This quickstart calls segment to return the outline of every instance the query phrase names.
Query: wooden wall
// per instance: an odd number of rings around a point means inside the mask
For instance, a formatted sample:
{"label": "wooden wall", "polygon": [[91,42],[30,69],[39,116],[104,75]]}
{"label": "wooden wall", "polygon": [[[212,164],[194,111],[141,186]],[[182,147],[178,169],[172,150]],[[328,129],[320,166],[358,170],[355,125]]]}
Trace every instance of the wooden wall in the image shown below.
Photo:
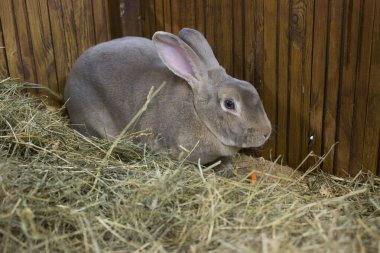
{"label": "wooden wall", "polygon": [[355,174],[361,169],[369,170],[380,175],[379,152],[380,102],[380,1],[374,0],[200,0],[189,1],[169,0],[151,0],[131,1],[125,0],[124,34],[151,37],[155,30],[164,30],[176,33],[183,27],[193,27],[203,32],[209,41],[218,59],[231,75],[250,81],[258,89],[274,128],[273,137],[263,151],[266,157],[274,159],[281,155],[286,163],[296,167],[311,150],[318,155],[327,153],[334,143],[338,143],[326,158],[323,166],[324,170],[338,175]]}
{"label": "wooden wall", "polygon": [[85,48],[99,42],[124,35],[133,35],[149,37],[157,30],[164,30],[176,33],[183,27],[193,27],[203,32],[213,48],[218,59],[230,74],[252,82],[260,93],[274,129],[273,136],[262,152],[268,158],[274,159],[280,155],[286,163],[296,167],[310,151],[320,155],[328,152],[334,143],[338,143],[323,163],[323,170],[340,175],[355,174],[361,169],[368,170],[380,175],[380,134],[380,1],[376,0],[182,0],[87,0],[80,1],[68,0],[0,0],[0,47],[6,47],[0,50],[0,75],[17,77],[47,85],[58,92],[62,92],[66,75],[72,63]]}
{"label": "wooden wall", "polygon": [[30,82],[42,84],[57,92],[62,94],[67,74],[76,58],[86,49],[90,46],[111,39],[111,32],[109,14],[109,6],[106,0],[83,0],[79,1],[65,0],[0,0],[0,48],[0,77],[10,76],[14,78],[19,78]]}

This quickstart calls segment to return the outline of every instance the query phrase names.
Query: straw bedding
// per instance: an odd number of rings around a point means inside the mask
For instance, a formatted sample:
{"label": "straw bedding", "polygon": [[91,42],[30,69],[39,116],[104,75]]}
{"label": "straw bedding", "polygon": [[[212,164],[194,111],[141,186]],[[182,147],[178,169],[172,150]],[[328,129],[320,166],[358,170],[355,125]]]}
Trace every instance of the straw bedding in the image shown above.
{"label": "straw bedding", "polygon": [[[219,252],[380,252],[380,179],[372,175],[361,173],[353,178],[340,178],[323,173],[314,166],[305,172],[301,173],[259,158],[238,155],[235,167],[228,178],[212,169],[173,160],[163,155],[154,154],[146,146],[132,142],[136,135],[149,133],[126,134],[116,143],[82,136],[71,129],[63,110],[53,110],[45,105],[44,100],[27,96],[21,89],[21,85],[9,80],[2,80],[0,89],[0,252]],[[254,171],[257,181],[251,176]]]}

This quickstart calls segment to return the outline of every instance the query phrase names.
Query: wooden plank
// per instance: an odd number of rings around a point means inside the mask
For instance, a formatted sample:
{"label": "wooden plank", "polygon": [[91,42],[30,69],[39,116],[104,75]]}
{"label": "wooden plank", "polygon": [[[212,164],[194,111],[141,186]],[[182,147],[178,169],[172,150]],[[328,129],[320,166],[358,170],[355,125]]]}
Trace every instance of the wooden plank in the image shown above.
{"label": "wooden plank", "polygon": [[155,0],[155,15],[156,31],[163,31],[165,28],[165,23],[164,6],[164,1],[162,0]]}
{"label": "wooden plank", "polygon": [[378,156],[377,161],[377,170],[376,175],[379,176],[380,176],[380,134],[378,134],[378,142],[377,149],[378,153],[377,156]]}
{"label": "wooden plank", "polygon": [[155,23],[155,15],[154,10],[155,12],[154,4],[154,0],[141,0],[142,10],[142,26],[143,36],[149,38],[151,38],[155,31],[156,24]]}
{"label": "wooden plank", "polygon": [[54,59],[54,54],[49,21],[47,1],[46,0],[42,1],[26,1],[30,27],[35,59],[37,66],[36,70],[38,83],[44,85],[48,87],[54,91],[58,92],[57,76]]}
{"label": "wooden plank", "polygon": [[[108,9],[108,5],[106,0],[92,0],[93,12],[94,24],[95,34],[95,38],[96,44],[107,41],[111,39],[110,25],[109,21],[110,17],[108,15],[109,11]],[[119,17],[120,15],[120,6],[117,6],[117,7],[119,11]],[[122,21],[119,18],[120,22]]]}
{"label": "wooden plank", "polygon": [[0,17],[2,25],[4,42],[6,55],[8,64],[9,75],[14,78],[23,78],[24,74],[22,64],[22,60],[19,48],[17,30],[15,21],[14,17],[13,0],[3,0],[2,5],[0,9]]}
{"label": "wooden plank", "polygon": [[202,0],[195,0],[194,12],[195,16],[195,29],[196,29],[204,34],[205,30],[205,20],[204,15],[205,17],[204,8],[204,1]]}
{"label": "wooden plank", "polygon": [[290,26],[290,33],[289,72],[290,87],[289,106],[288,143],[288,163],[292,166],[297,166],[302,159],[302,140],[303,126],[308,126],[308,118],[303,116],[308,105],[307,96],[309,93],[308,87],[305,81],[307,66],[305,63],[305,59],[307,55],[305,51],[307,47],[306,44],[306,32],[307,26],[312,26],[312,19],[308,17],[312,16],[312,9],[307,7],[313,6],[306,0],[291,1],[290,12],[291,19]]}
{"label": "wooden plank", "polygon": [[[22,60],[22,64],[24,76],[24,80],[29,82],[36,83],[37,82],[36,71],[36,65],[34,59],[32,44],[28,21],[27,18],[27,14],[26,5],[24,0],[14,0],[13,2],[14,6],[16,26],[17,25],[18,40],[20,48],[19,48]],[[36,94],[38,90],[36,89],[30,89],[30,93]]]}
{"label": "wooden plank", "polygon": [[[120,0],[114,1],[116,0],[114,0],[105,1],[108,3],[108,17],[110,32],[111,39],[116,38],[118,38],[122,36],[121,20],[120,13]],[[89,8],[91,5],[91,0],[83,0],[79,1],[77,0],[73,0],[74,7],[75,6],[86,6],[90,9],[84,10],[85,11],[89,12],[85,14],[82,9],[76,10],[76,13],[81,13],[82,17],[86,20],[91,21],[87,19],[87,18],[92,15],[92,12],[88,11],[93,9]],[[76,3],[76,2],[80,2],[81,3]]]}
{"label": "wooden plank", "polygon": [[255,8],[254,13],[254,33],[255,31],[254,38],[255,42],[254,46],[255,50],[255,63],[254,82],[255,86],[261,96],[263,89],[263,79],[264,71],[263,73],[264,65],[264,38],[263,34],[264,12],[264,0],[254,0],[254,4]]}
{"label": "wooden plank", "polygon": [[171,8],[171,0],[163,0],[164,10],[164,30],[170,32],[172,31],[172,25]]}
{"label": "wooden plank", "polygon": [[368,92],[368,99],[367,106],[365,132],[363,156],[363,165],[367,170],[371,171],[380,175],[379,163],[380,135],[380,84],[380,15],[380,5],[378,1],[376,1],[375,13],[375,17],[372,40],[372,49],[371,58],[370,77]]}
{"label": "wooden plank", "polygon": [[[330,1],[330,9],[328,43],[328,48],[327,61],[328,63],[325,99],[324,120],[323,133],[323,152],[327,153],[331,147],[336,143],[336,123],[337,111],[338,95],[340,79],[340,62],[342,50],[341,47],[342,25],[343,19],[343,0],[337,0],[335,1]],[[335,147],[325,159],[323,166],[323,170],[330,173],[334,173],[334,167]]]}
{"label": "wooden plank", "polygon": [[343,53],[342,72],[342,83],[340,91],[340,111],[338,117],[339,118],[338,125],[338,137],[339,145],[337,148],[336,166],[337,174],[340,176],[346,175],[349,171],[350,151],[350,147],[352,132],[352,124],[353,112],[354,96],[356,75],[357,55],[358,39],[361,4],[360,1],[351,0],[346,2],[347,7],[345,17],[346,22],[344,27],[345,31],[344,36]]}
{"label": "wooden plank", "polygon": [[181,19],[186,17],[186,13],[190,13],[189,9],[185,9],[189,11],[181,11],[181,8],[183,8],[185,3],[190,1],[177,1],[173,0],[175,1],[171,1],[171,11],[172,29],[172,33],[177,34],[181,28],[183,20]]}
{"label": "wooden plank", "polygon": [[214,10],[214,0],[205,0],[205,36],[214,52],[214,54],[216,49],[215,34],[216,34],[215,29],[216,23],[215,25]]}
{"label": "wooden plank", "polygon": [[363,10],[361,17],[361,26],[358,65],[357,69],[358,69],[355,92],[355,102],[353,124],[353,131],[351,144],[350,165],[350,174],[354,175],[358,173],[360,169],[363,169],[363,154],[365,129],[368,92],[369,77],[371,66],[372,40],[374,19],[375,15],[375,0],[364,1]]}
{"label": "wooden plank", "polygon": [[[83,0],[81,1],[73,1],[74,16],[75,20],[78,50],[79,55],[83,52],[90,47],[95,44],[95,37],[94,30],[93,15],[92,11],[92,5],[91,0]],[[115,11],[110,9],[110,14]],[[113,33],[113,37],[119,35]],[[112,15],[118,15],[120,14],[114,13]],[[115,24],[111,22],[112,26]],[[114,1],[109,1],[112,2]]]}
{"label": "wooden plank", "polygon": [[243,79],[244,77],[244,60],[245,62],[244,53],[244,27],[245,29],[244,20],[244,5],[243,0],[237,0],[239,1],[234,1],[234,5],[232,6],[233,12],[233,66],[232,73],[236,78]]}
{"label": "wooden plank", "polygon": [[[264,68],[264,57],[265,59],[264,50],[264,0],[252,0],[254,1],[249,1],[252,15],[251,21],[252,25],[251,29],[252,35],[253,58],[251,69],[252,69],[251,77],[251,81],[257,90],[260,96],[263,97],[264,88],[263,84]],[[253,153],[257,156],[264,156],[266,144],[262,148],[256,149],[252,149]],[[245,4],[248,4],[247,0]],[[270,137],[273,138],[273,135]]]}
{"label": "wooden plank", "polygon": [[151,25],[150,27],[149,34],[149,38],[152,38],[153,34],[155,33],[157,29],[156,28],[156,19],[155,6],[155,2],[154,0],[150,0],[149,2],[148,9],[149,17]]}
{"label": "wooden plank", "polygon": [[67,63],[69,71],[79,55],[78,47],[77,42],[77,33],[76,28],[74,11],[72,3],[72,1],[68,0],[61,0],[62,16],[64,33],[65,35],[65,42],[67,49],[67,56],[68,61]]}
{"label": "wooden plank", "polygon": [[142,36],[141,12],[141,6],[140,1],[121,0],[120,8],[121,24],[122,35],[125,36]]}
{"label": "wooden plank", "polygon": [[314,29],[314,33],[312,65],[311,97],[310,98],[310,127],[309,132],[313,135],[313,139],[310,143],[308,149],[313,150],[314,153],[318,155],[322,155],[322,138],[323,140],[322,132],[324,104],[325,85],[326,77],[326,58],[328,18],[328,0],[319,0],[315,2]]}
{"label": "wooden plank", "polygon": [[278,42],[279,40],[278,51],[278,76],[277,111],[277,121],[276,152],[276,156],[281,155],[282,161],[286,163],[287,144],[288,124],[288,71],[289,61],[288,57],[289,51],[289,40],[288,36],[289,24],[289,8],[290,0],[279,1],[279,21],[278,23],[279,27]]}
{"label": "wooden plank", "polygon": [[4,45],[3,33],[2,29],[1,18],[0,19],[0,80],[9,76],[8,67],[6,56],[5,43]]}
{"label": "wooden plank", "polygon": [[251,83],[256,87],[254,80],[255,60],[254,53],[255,53],[254,46],[255,39],[254,36],[255,19],[254,18],[254,9],[255,11],[254,1],[245,1],[244,6],[244,22],[245,26],[244,33],[244,79]]}
{"label": "wooden plank", "polygon": [[233,70],[233,49],[232,42],[233,38],[232,13],[232,1],[228,0],[219,0],[218,2],[214,1],[214,14],[215,22],[217,25],[213,28],[216,32],[215,33],[215,53],[220,64],[226,69],[227,73],[232,74]]}
{"label": "wooden plank", "polygon": [[[276,111],[277,103],[277,76],[278,72],[277,65],[277,13],[277,0],[266,0],[264,3],[264,56],[265,54],[264,63],[264,73],[263,77],[264,87],[261,98],[262,98],[265,110],[272,125],[276,126],[277,110]],[[264,153],[267,158],[274,159],[276,154],[276,134],[271,137],[265,146],[266,148]]]}
{"label": "wooden plank", "polygon": [[[315,2],[317,1],[311,0],[305,0],[306,13],[305,36],[304,61],[302,71],[303,75],[302,82],[302,104],[301,127],[301,131],[300,135],[301,143],[301,152],[299,160],[297,165],[308,155],[310,151],[309,147],[310,141],[310,103],[312,76],[313,45],[314,23],[315,15],[314,10]],[[310,160],[300,169],[307,169],[309,165],[316,163]]]}
{"label": "wooden plank", "polygon": [[172,31],[174,34],[178,34],[179,30],[180,30],[185,27],[195,28],[195,16],[193,12],[195,2],[193,1],[171,1],[171,7],[172,27]]}
{"label": "wooden plank", "polygon": [[232,66],[232,42],[231,44],[232,36],[232,20],[231,22],[232,14],[232,10],[228,16],[223,17],[226,19],[230,19],[222,23],[221,17],[226,10],[226,6],[229,4],[225,1],[206,0],[205,3],[205,35],[209,43],[213,50],[216,57],[221,65],[226,68],[227,71],[230,71]]}
{"label": "wooden plank", "polygon": [[[244,1],[244,27],[245,25],[244,34],[244,79],[250,82],[258,91],[261,97],[262,93],[262,83],[256,83],[257,79],[261,78],[263,74],[262,72],[263,66],[262,61],[264,59],[259,57],[263,55],[263,4],[262,0],[258,5],[257,1]],[[263,151],[262,149],[249,149],[245,151],[249,154],[252,154],[256,156],[262,155]],[[256,61],[260,64],[260,68],[256,68]],[[256,24],[256,22],[260,22],[260,25]],[[256,16],[260,13],[259,17]]]}
{"label": "wooden plank", "polygon": [[149,27],[148,29],[149,23],[147,19],[146,21],[146,8],[147,10],[146,4],[147,0],[140,0],[141,8],[141,16],[142,32],[142,36],[145,37],[149,37],[148,33]]}
{"label": "wooden plank", "polygon": [[62,12],[62,6],[60,0],[48,0],[49,7],[50,21],[52,35],[54,54],[55,63],[56,67],[58,84],[58,92],[63,93],[64,87],[69,69],[68,68],[67,48],[65,43],[64,24]]}

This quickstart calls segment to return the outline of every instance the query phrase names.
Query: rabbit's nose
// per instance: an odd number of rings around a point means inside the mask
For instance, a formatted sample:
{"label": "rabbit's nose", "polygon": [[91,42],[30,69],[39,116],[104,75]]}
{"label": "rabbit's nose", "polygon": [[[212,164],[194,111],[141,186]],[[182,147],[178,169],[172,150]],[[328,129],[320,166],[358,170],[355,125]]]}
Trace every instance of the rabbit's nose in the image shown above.
{"label": "rabbit's nose", "polygon": [[269,125],[265,127],[263,133],[264,138],[267,139],[270,137],[272,129],[270,125]]}

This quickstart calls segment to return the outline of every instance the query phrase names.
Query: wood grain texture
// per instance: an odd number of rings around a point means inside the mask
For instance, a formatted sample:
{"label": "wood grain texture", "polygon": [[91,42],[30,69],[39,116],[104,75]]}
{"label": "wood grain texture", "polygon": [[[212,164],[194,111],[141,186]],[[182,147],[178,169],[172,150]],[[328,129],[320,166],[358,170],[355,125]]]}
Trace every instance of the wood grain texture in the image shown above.
{"label": "wood grain texture", "polygon": [[[13,2],[14,6],[16,26],[17,26],[17,31],[19,42],[20,51],[22,62],[23,67],[24,80],[35,83],[37,82],[36,71],[36,66],[34,57],[31,37],[30,30],[28,24],[26,4],[24,0],[14,0]],[[36,89],[31,89],[30,91],[37,94],[38,93]]]}
{"label": "wood grain texture", "polygon": [[14,9],[12,0],[3,0],[2,5],[0,9],[0,15],[2,27],[5,50],[8,64],[8,72],[11,77],[16,78],[23,78],[24,76],[23,66],[19,44],[19,40],[17,32],[17,28],[15,20]]}
{"label": "wood grain texture", "polygon": [[[326,13],[316,14],[314,8],[316,1],[314,0],[308,0],[304,2],[306,9],[305,39],[304,59],[302,71],[303,75],[302,90],[302,111],[301,132],[300,136],[301,142],[301,149],[300,160],[304,159],[311,151],[310,146],[310,138],[311,134],[310,127],[310,101],[311,95],[312,73],[312,62],[314,43],[313,44],[314,22],[314,18],[319,15],[326,15]],[[310,161],[304,165],[301,169],[307,169],[311,165]]]}
{"label": "wood grain texture", "polygon": [[[95,44],[95,32],[93,20],[92,5],[92,0],[83,0],[81,1],[73,1],[73,5],[75,22],[77,40],[78,52],[79,54],[83,53],[86,49]],[[116,13],[112,15],[117,15]]]}
{"label": "wood grain texture", "polygon": [[195,26],[195,15],[194,11],[195,7],[195,1],[178,1],[172,0],[171,3],[171,13],[172,27],[172,31],[174,34],[178,34],[178,33],[182,28],[187,27],[194,28]]}
{"label": "wood grain texture", "polygon": [[339,85],[341,76],[340,73],[340,62],[342,50],[341,51],[343,12],[344,12],[343,5],[343,0],[339,0],[335,1],[329,1],[329,27],[327,51],[327,74],[325,88],[324,118],[323,133],[323,153],[326,153],[332,148],[331,153],[326,158],[323,165],[323,169],[328,172],[333,173],[334,171],[334,165],[335,149],[331,147],[336,143],[336,122],[338,101]]}
{"label": "wood grain texture", "polygon": [[156,27],[155,8],[155,4],[154,0],[141,0],[142,12],[141,11],[142,17],[142,34],[144,37],[151,38],[155,31],[156,31]]}
{"label": "wood grain texture", "polygon": [[57,75],[53,47],[49,18],[48,4],[46,0],[42,1],[27,1],[27,6],[29,22],[31,32],[32,46],[33,44],[35,62],[38,67],[36,70],[38,83],[42,84],[47,86],[54,91],[57,92],[59,91],[57,79]]}
{"label": "wood grain texture", "polygon": [[[277,76],[278,72],[277,57],[277,17],[277,7],[278,1],[274,0],[266,0],[264,3],[264,49],[263,84],[265,88],[262,92],[261,96],[266,111],[269,119],[274,126],[278,125],[277,124],[277,98],[276,100],[277,92]],[[274,133],[265,146],[265,150],[264,154],[272,160],[274,160],[276,153],[276,133]]]}
{"label": "wood grain texture", "polygon": [[290,47],[289,58],[289,83],[290,87],[289,102],[289,115],[288,122],[289,120],[288,145],[288,163],[292,166],[296,166],[302,158],[302,145],[301,140],[302,130],[302,126],[308,122],[308,118],[302,118],[303,107],[306,103],[303,100],[305,92],[304,91],[305,60],[306,54],[305,55],[306,43],[306,26],[310,25],[307,21],[308,14],[307,1],[302,1],[298,0],[296,1],[291,1],[291,5],[290,14],[291,18],[290,25],[290,39],[289,43]]}
{"label": "wood grain texture", "polygon": [[350,145],[352,134],[354,96],[356,75],[358,40],[360,18],[361,2],[359,1],[351,0],[345,2],[346,6],[344,27],[343,50],[342,73],[342,82],[339,96],[340,100],[338,120],[338,127],[337,131],[339,144],[336,153],[336,167],[338,174],[342,176],[347,174],[349,172],[350,150]]}
{"label": "wood grain texture", "polygon": [[213,28],[216,30],[215,34],[215,54],[220,64],[225,68],[227,72],[232,74],[233,70],[233,31],[232,14],[233,16],[232,7],[232,1],[228,0],[219,0],[218,4],[214,4],[214,16],[216,26]]}
{"label": "wood grain texture", "polygon": [[203,33],[204,33],[205,25],[205,14],[204,1],[202,0],[194,0],[195,4],[194,8],[195,22],[195,28],[199,31]]}
{"label": "wood grain texture", "polygon": [[[29,82],[42,84],[59,93],[63,92],[67,74],[80,53],[96,43],[102,42],[110,39],[108,5],[105,0],[87,0],[83,1],[61,0],[40,0],[36,1],[14,0],[4,0],[0,9],[0,21],[2,29],[1,38],[2,47],[0,55],[2,75],[10,75],[15,78],[21,78]],[[52,98],[50,102],[55,103]]]}
{"label": "wood grain texture", "polygon": [[75,21],[75,9],[74,9],[71,1],[67,0],[61,0],[62,16],[63,26],[65,37],[65,42],[67,50],[68,69],[70,70],[75,61],[79,55],[78,47],[77,42],[77,33]]}
{"label": "wood grain texture", "polygon": [[282,157],[281,161],[286,163],[287,144],[288,126],[288,107],[289,103],[288,98],[288,85],[289,45],[289,4],[290,0],[286,0],[282,1],[279,1],[278,34],[278,81],[277,104],[277,125],[275,125],[276,135],[276,156],[280,156]]}
{"label": "wood grain texture", "polygon": [[[360,25],[361,31],[359,35],[360,40],[357,72],[355,92],[354,115],[353,119],[352,134],[350,157],[350,174],[354,175],[359,172],[359,170],[363,169],[363,149],[365,144],[364,142],[364,138],[366,123],[366,112],[368,100],[370,70],[371,68],[372,41],[375,13],[375,0],[366,0],[363,4]],[[375,172],[373,167],[371,171]]]}
{"label": "wood grain texture", "polygon": [[255,64],[254,73],[254,84],[260,95],[264,89],[263,84],[263,80],[264,72],[263,74],[264,62],[264,24],[264,0],[254,0],[254,7],[255,5],[254,12],[254,44],[255,56],[254,54],[255,61],[254,66]]}
{"label": "wood grain texture", "polygon": [[314,33],[312,67],[312,69],[310,107],[310,127],[309,131],[313,136],[313,141],[310,142],[309,149],[313,150],[317,154],[322,154],[322,148],[323,113],[324,105],[325,86],[326,76],[326,60],[328,24],[328,0],[319,0],[315,2],[315,13],[320,13],[323,15],[314,16]]}
{"label": "wood grain texture", "polygon": [[155,27],[157,31],[161,31],[165,30],[165,17],[164,12],[165,8],[164,1],[162,0],[155,0],[155,15],[156,21],[155,19],[156,26],[157,27]]}
{"label": "wood grain texture", "polygon": [[121,0],[120,9],[121,21],[121,25],[122,35],[127,36],[141,36],[142,34],[141,19],[141,6],[140,1]]}
{"label": "wood grain texture", "polygon": [[244,16],[245,18],[244,11],[244,4],[242,0],[234,1],[234,3],[232,6],[233,12],[233,30],[232,28],[233,36],[233,51],[232,56],[233,60],[232,73],[236,78],[243,79],[244,77],[244,67],[243,67],[245,59],[244,58],[244,41],[245,43],[244,36]]}
{"label": "wood grain texture", "polygon": [[[95,40],[96,44],[110,40],[111,38],[110,24],[108,15],[109,11],[107,1],[105,0],[92,0],[92,5],[93,9],[92,11],[93,15],[93,19],[95,34]],[[119,26],[121,26],[121,21],[119,21],[120,19],[117,21],[119,22]],[[119,28],[119,33],[121,30],[121,28]],[[119,14],[120,16],[120,12],[119,10]],[[121,36],[121,34],[118,35]]]}
{"label": "wood grain texture", "polygon": [[204,1],[205,5],[205,23],[204,34],[210,45],[213,50],[215,51],[216,46],[215,37],[216,39],[215,33],[216,35],[216,28],[215,30],[216,25],[214,15],[214,0],[206,0]]}
{"label": "wood grain texture", "polygon": [[210,45],[214,51],[216,57],[221,65],[225,68],[228,73],[233,73],[233,42],[232,19],[233,14],[231,1],[227,0],[218,1],[218,4],[216,4],[215,0],[205,0],[205,35]]}
{"label": "wood grain texture", "polygon": [[1,22],[1,17],[0,20],[0,80],[9,76],[8,67],[7,61],[6,54],[3,32]]}
{"label": "wood grain texture", "polygon": [[171,0],[161,0],[163,1],[164,9],[164,14],[163,12],[164,20],[164,30],[170,32],[172,31],[172,27],[171,10]]}
{"label": "wood grain texture", "polygon": [[254,49],[255,41],[255,23],[254,14],[255,8],[254,1],[246,1],[244,4],[244,13],[245,11],[244,20],[244,61],[243,65],[244,71],[244,76],[243,78],[251,83],[256,87],[256,85],[254,82],[255,59],[255,47]]}
{"label": "wood grain texture", "polygon": [[[106,8],[107,8],[107,15],[108,13],[107,19],[109,23],[109,33],[112,39],[113,38],[118,38],[122,36],[121,20],[120,13],[120,6],[121,0],[103,0],[108,4]],[[90,3],[85,1],[92,1],[90,0],[82,0],[77,2],[83,2],[85,5],[89,5]],[[92,15],[91,11],[88,11],[87,15]],[[76,0],[73,0],[73,4],[75,5]],[[92,24],[93,26],[93,23],[89,23],[90,25]],[[77,13],[77,11],[74,12]],[[63,0],[66,1],[68,0]]]}
{"label": "wood grain texture", "polygon": [[63,93],[64,87],[63,85],[66,81],[66,77],[69,70],[67,62],[68,62],[67,53],[67,47],[65,41],[64,25],[62,9],[61,2],[58,0],[48,0],[51,28],[52,39],[53,41],[54,57],[56,68],[58,83],[58,92]]}
{"label": "wood grain texture", "polygon": [[364,143],[365,143],[363,153],[363,168],[367,170],[371,171],[380,175],[380,163],[379,165],[380,145],[380,107],[380,13],[380,5],[378,1],[376,1],[374,26],[373,30],[371,60],[368,93],[366,119]]}

